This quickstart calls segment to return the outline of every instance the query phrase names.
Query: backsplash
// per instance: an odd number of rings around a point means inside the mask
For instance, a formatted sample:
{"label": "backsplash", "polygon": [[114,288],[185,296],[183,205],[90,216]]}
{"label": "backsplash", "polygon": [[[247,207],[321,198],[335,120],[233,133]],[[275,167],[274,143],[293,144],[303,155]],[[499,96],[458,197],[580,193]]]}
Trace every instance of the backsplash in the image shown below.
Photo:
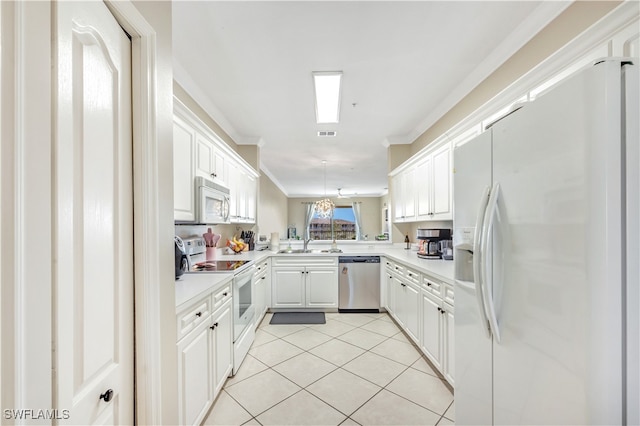
{"label": "backsplash", "polygon": [[196,235],[201,236],[206,232],[209,227],[214,234],[220,234],[221,237],[218,243],[217,247],[225,247],[228,239],[229,241],[234,235],[239,238],[242,231],[257,231],[257,226],[253,224],[220,224],[218,225],[174,225],[176,235],[182,238]]}

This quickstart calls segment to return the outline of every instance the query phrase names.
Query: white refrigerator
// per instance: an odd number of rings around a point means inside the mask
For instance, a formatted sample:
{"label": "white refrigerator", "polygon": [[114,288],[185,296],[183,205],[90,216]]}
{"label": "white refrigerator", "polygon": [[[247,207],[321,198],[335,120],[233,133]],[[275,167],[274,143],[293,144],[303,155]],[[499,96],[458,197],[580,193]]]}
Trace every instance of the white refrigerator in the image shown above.
{"label": "white refrigerator", "polygon": [[640,424],[639,322],[640,300],[639,285],[640,197],[638,123],[638,60],[606,60],[588,67],[494,124],[476,138],[454,150],[455,344],[455,415],[457,424],[490,425],[528,425]]}

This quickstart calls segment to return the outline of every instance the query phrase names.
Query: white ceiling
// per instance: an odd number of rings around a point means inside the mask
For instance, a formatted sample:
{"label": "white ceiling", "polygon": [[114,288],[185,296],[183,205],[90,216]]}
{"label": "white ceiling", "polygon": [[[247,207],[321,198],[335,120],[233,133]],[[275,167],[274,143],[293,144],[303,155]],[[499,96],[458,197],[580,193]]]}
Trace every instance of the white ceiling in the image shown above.
{"label": "white ceiling", "polygon": [[[494,2],[474,1],[373,1],[297,1],[280,2],[264,1],[173,1],[173,38],[174,78],[221,126],[238,144],[257,143],[261,144],[261,167],[288,196],[320,196],[325,192],[322,160],[327,160],[326,193],[335,196],[338,187],[347,195],[377,196],[387,192],[387,147],[389,143],[410,143],[516,51],[567,6],[567,2],[501,1]],[[337,71],[344,71],[340,120],[338,125],[317,125],[315,119],[312,71]],[[318,130],[336,130],[338,136],[330,139],[317,137]]]}

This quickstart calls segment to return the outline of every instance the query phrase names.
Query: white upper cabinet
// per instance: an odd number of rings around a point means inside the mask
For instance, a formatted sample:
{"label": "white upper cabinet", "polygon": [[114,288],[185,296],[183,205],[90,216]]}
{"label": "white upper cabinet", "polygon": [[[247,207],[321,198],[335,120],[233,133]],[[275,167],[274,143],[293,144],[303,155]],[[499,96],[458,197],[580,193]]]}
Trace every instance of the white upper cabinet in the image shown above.
{"label": "white upper cabinet", "polygon": [[256,176],[236,163],[228,160],[228,165],[226,169],[228,174],[228,186],[230,190],[230,219],[232,223],[255,223],[257,216],[257,180]]}
{"label": "white upper cabinet", "polygon": [[416,198],[415,194],[416,182],[416,168],[411,168],[392,177],[392,183],[391,185],[393,194],[394,218],[394,222],[408,222],[415,221],[416,215]]}
{"label": "white upper cabinet", "polygon": [[215,181],[226,186],[228,183],[224,172],[225,156],[221,149],[217,147],[213,140],[205,134],[199,133],[197,135],[196,162],[196,169],[195,174]]}
{"label": "white upper cabinet", "polygon": [[257,217],[258,173],[245,162],[238,154],[233,151],[209,128],[178,100],[174,99],[174,220],[185,222],[194,221],[196,207],[194,177],[199,176],[212,180],[230,189],[230,220],[234,223],[256,223]]}
{"label": "white upper cabinet", "polygon": [[452,220],[452,161],[450,144],[448,143],[427,152],[406,168],[391,176],[391,186],[394,210],[394,222],[409,222],[433,220]]}
{"label": "white upper cabinet", "polygon": [[179,221],[191,221],[195,220],[195,200],[194,177],[194,166],[196,143],[196,133],[194,129],[178,117],[174,117],[173,128],[174,190],[174,220]]}

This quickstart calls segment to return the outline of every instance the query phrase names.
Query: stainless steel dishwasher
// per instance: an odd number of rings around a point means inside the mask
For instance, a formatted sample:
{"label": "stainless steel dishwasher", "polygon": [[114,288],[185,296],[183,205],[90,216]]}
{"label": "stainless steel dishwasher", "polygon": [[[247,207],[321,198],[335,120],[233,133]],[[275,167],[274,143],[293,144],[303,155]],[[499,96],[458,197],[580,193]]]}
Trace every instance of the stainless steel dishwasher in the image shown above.
{"label": "stainless steel dishwasher", "polygon": [[380,306],[380,256],[339,256],[339,312],[379,312]]}

